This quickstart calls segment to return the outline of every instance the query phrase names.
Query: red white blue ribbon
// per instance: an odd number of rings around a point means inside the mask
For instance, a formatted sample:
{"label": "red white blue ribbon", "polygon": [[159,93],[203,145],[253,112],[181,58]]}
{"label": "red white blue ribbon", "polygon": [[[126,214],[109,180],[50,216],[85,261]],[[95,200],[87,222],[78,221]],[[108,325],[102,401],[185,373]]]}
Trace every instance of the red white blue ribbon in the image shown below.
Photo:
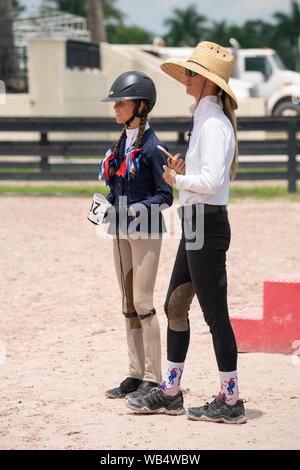
{"label": "red white blue ribbon", "polygon": [[126,174],[128,179],[130,178],[130,163],[133,162],[135,169],[136,167],[137,174],[139,174],[139,169],[140,159],[142,155],[141,150],[143,149],[134,149],[134,147],[131,148],[126,151],[124,158],[124,159],[119,169],[116,173],[116,175],[121,176],[125,178]]}
{"label": "red white blue ribbon", "polygon": [[115,164],[116,168],[118,168],[117,156],[117,152],[112,152],[109,156],[105,157],[101,160],[100,165],[99,178],[101,178],[104,172],[106,183],[108,186],[110,178],[109,171],[109,170],[112,165]]}

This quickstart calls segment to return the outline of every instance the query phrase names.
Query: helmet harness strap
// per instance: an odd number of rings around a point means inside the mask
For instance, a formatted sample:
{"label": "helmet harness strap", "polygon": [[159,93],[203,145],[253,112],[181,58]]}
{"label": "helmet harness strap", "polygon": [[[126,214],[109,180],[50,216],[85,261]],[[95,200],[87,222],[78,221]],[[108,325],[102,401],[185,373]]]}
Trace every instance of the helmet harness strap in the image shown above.
{"label": "helmet harness strap", "polygon": [[135,117],[143,117],[147,116],[148,113],[147,110],[141,111],[143,112],[138,112],[140,105],[142,101],[140,98],[137,102],[133,111],[133,114],[131,118],[125,122],[125,125],[128,129],[129,127],[133,121]]}

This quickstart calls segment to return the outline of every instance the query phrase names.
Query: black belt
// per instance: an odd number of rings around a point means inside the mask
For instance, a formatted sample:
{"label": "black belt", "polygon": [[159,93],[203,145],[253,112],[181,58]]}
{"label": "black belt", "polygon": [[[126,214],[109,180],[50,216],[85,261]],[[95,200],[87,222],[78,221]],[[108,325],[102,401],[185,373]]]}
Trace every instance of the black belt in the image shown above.
{"label": "black belt", "polygon": [[198,203],[200,204],[195,204],[183,206],[181,206],[177,209],[179,217],[182,219],[184,214],[184,208],[187,208],[187,212],[188,216],[194,216],[196,213],[197,206],[204,206],[204,214],[208,214],[219,213],[227,212],[227,206],[223,205],[214,205],[206,204]]}

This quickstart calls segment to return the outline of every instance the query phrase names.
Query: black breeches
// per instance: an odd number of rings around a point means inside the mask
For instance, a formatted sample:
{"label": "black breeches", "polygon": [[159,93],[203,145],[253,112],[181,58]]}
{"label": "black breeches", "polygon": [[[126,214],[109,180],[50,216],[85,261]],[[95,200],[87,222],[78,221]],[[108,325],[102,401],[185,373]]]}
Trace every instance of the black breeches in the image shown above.
{"label": "black breeches", "polygon": [[187,249],[187,242],[184,233],[180,242],[170,282],[165,305],[165,311],[168,318],[168,331],[167,335],[168,359],[173,362],[184,362],[189,345],[190,331],[188,316],[190,305],[195,294],[196,294],[206,322],[212,335],[214,349],[219,371],[232,371],[237,369],[237,347],[228,312],[227,295],[226,254],[230,243],[230,226],[227,212],[212,214],[205,214],[204,219],[204,243],[202,249]]}

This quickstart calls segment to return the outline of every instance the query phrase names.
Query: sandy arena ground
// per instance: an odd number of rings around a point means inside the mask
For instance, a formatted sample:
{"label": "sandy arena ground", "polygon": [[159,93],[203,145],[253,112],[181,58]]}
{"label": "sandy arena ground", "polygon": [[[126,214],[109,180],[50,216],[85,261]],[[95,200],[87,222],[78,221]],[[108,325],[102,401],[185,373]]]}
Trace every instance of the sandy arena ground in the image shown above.
{"label": "sandy arena ground", "polygon": [[[244,353],[239,355],[240,396],[246,400],[247,423],[239,426],[189,421],[185,416],[149,415],[135,415],[121,401],[105,399],[104,391],[119,384],[127,373],[127,350],[123,320],[120,310],[120,298],[112,261],[112,242],[98,238],[94,227],[86,218],[91,202],[89,198],[59,197],[10,197],[0,198],[1,282],[1,310],[0,347],[6,350],[6,359],[1,362],[0,449],[176,449],[300,449],[300,358],[280,354]],[[300,273],[300,203],[256,202],[250,200],[229,205],[232,234],[231,246],[227,258],[230,312],[248,306],[262,305],[263,279],[282,273]],[[191,342],[181,386],[186,389],[185,406],[198,406],[216,394],[219,388],[218,375],[210,336],[199,307],[194,299],[191,311]],[[166,357],[166,319],[162,310],[178,240],[164,240],[155,291],[155,302],[161,326],[163,349],[162,368]]]}

